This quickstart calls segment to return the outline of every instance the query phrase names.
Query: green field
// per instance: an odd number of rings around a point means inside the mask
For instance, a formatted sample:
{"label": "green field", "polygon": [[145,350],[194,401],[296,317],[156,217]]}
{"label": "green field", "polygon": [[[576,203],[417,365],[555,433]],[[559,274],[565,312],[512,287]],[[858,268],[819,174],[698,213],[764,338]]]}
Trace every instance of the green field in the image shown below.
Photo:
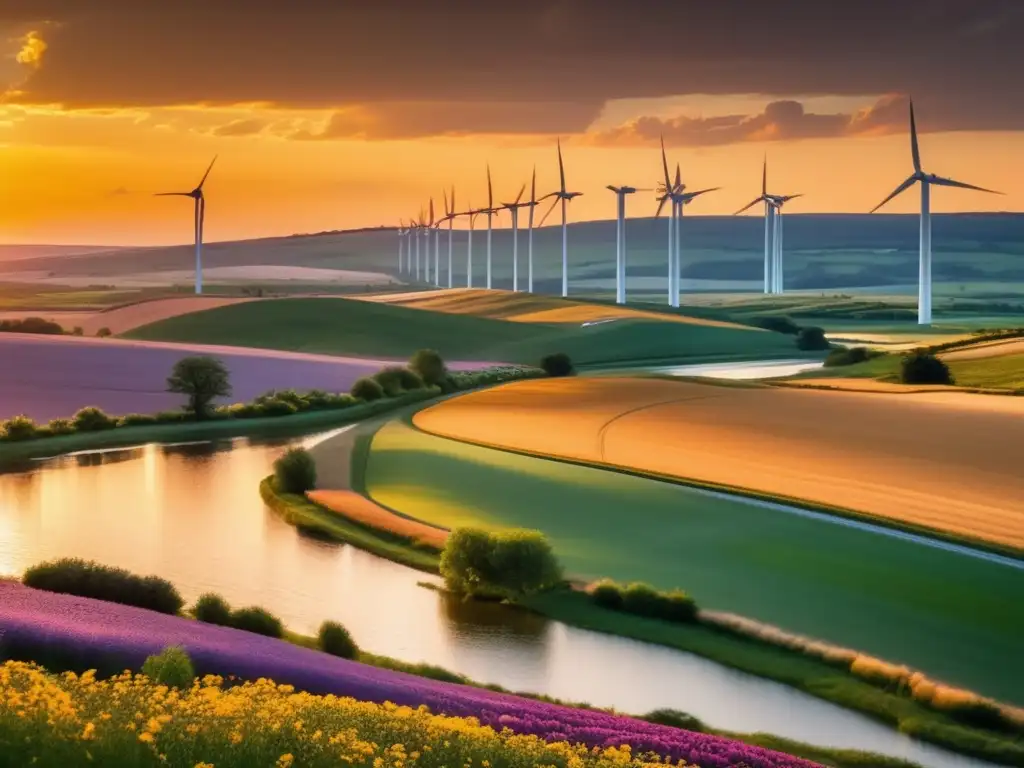
{"label": "green field", "polygon": [[743,327],[730,327],[641,319],[625,319],[601,325],[521,323],[464,314],[451,314],[355,300],[306,298],[244,303],[183,315],[136,329],[125,335],[134,339],[232,345],[343,355],[405,357],[424,347],[435,348],[447,359],[535,363],[545,354],[564,350],[579,364],[629,360],[762,359],[799,356],[792,336]]}
{"label": "green field", "polygon": [[549,536],[569,574],[585,578],[608,576],[622,581],[643,580],[662,588],[683,587],[705,607],[736,613],[922,669],[934,677],[1023,705],[1024,656],[1019,653],[1024,629],[1024,571],[817,520],[766,510],[738,500],[719,500],[682,487],[606,471],[512,454],[426,435],[401,422],[391,422],[375,435],[367,463],[366,486],[372,498],[403,513],[446,527],[469,525],[539,528]]}

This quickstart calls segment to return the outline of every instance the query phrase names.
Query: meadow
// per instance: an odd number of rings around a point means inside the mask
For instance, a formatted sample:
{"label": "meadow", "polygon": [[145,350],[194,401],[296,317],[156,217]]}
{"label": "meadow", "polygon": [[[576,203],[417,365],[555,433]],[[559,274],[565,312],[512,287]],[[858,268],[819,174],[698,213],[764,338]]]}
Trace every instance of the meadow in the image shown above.
{"label": "meadow", "polygon": [[1024,440],[1024,400],[953,393],[941,402],[847,392],[828,393],[782,388],[732,388],[660,379],[596,377],[526,382],[470,395],[423,410],[415,416],[416,427],[441,436],[530,453],[749,490],[773,498],[802,501],[1003,547],[1018,552],[1024,550],[1024,517],[1016,501],[1024,495],[1024,485],[1011,448]]}
{"label": "meadow", "polygon": [[374,435],[366,466],[366,488],[373,501],[425,522],[449,528],[463,526],[536,528],[547,534],[568,574],[586,581],[608,576],[620,581],[643,580],[661,589],[684,588],[705,608],[730,611],[925,670],[938,678],[1021,704],[1021,690],[1014,681],[1024,675],[1024,662],[1018,652],[1024,617],[1014,596],[1024,588],[1024,571],[811,518],[768,511],[738,499],[709,497],[694,489],[568,463],[539,459],[449,440],[424,433],[399,422],[391,422]]}

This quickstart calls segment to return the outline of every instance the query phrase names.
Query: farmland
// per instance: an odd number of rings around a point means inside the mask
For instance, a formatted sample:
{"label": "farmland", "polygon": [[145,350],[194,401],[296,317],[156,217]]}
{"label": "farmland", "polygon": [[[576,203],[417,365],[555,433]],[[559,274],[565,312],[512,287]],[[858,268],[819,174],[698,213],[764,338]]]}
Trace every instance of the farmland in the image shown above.
{"label": "farmland", "polygon": [[381,429],[373,439],[366,474],[367,491],[375,501],[426,522],[441,526],[526,527],[545,531],[569,573],[584,580],[607,576],[623,581],[643,580],[662,588],[684,587],[706,608],[726,610],[915,666],[948,681],[1020,703],[1020,688],[1011,681],[1024,672],[1016,646],[1024,624],[1024,614],[1012,596],[1024,586],[1024,571],[810,518],[769,511],[739,499],[711,498],[696,490],[617,473],[509,453],[428,435],[396,421]]}

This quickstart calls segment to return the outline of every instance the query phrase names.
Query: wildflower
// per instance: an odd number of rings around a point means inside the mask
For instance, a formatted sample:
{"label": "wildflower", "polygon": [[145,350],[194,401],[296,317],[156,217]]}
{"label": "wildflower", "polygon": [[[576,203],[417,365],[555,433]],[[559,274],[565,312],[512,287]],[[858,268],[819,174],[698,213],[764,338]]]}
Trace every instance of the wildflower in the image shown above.
{"label": "wildflower", "polygon": [[290,768],[294,761],[294,757],[291,753],[281,754],[276,764],[276,768]]}
{"label": "wildflower", "polygon": [[153,743],[155,739],[153,734],[147,731],[146,731],[138,735],[138,740],[144,743]]}
{"label": "wildflower", "polygon": [[90,740],[94,738],[95,728],[95,724],[91,721],[86,723],[80,737],[83,740]]}

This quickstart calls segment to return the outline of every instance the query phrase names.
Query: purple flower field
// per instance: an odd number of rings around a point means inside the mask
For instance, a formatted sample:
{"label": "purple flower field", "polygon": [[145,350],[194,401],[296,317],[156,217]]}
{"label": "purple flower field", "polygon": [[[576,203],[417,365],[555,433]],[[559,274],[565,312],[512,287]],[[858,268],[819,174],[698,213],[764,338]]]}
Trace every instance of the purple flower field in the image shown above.
{"label": "purple flower field", "polygon": [[348,661],[266,637],[111,603],[35,590],[10,582],[0,582],[0,654],[5,647],[37,647],[43,652],[72,652],[84,660],[115,657],[126,668],[138,669],[146,657],[169,645],[183,645],[192,657],[199,674],[211,673],[248,679],[268,678],[317,694],[331,694],[380,703],[386,701],[409,706],[427,705],[433,712],[455,716],[478,718],[483,724],[558,741],[600,746],[630,745],[635,752],[653,752],[708,768],[812,768],[815,763],[715,736],[684,731],[611,714],[568,708],[455,684],[442,683]]}

